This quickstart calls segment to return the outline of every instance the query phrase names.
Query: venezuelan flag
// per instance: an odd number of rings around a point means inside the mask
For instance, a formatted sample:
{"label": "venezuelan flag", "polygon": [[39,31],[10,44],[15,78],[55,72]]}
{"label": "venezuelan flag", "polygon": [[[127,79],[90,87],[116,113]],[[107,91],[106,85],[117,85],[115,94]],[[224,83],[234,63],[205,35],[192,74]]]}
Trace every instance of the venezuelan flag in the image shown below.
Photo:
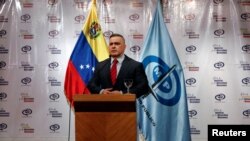
{"label": "venezuelan flag", "polygon": [[79,37],[69,60],[66,72],[64,87],[65,94],[69,102],[72,104],[73,96],[79,94],[88,94],[90,93],[88,89],[87,90],[87,85],[93,74],[94,70],[95,67],[97,63],[104,60],[109,57],[109,55],[107,45],[101,29],[101,27],[98,20],[96,6],[96,0],[92,1],[91,9]]}

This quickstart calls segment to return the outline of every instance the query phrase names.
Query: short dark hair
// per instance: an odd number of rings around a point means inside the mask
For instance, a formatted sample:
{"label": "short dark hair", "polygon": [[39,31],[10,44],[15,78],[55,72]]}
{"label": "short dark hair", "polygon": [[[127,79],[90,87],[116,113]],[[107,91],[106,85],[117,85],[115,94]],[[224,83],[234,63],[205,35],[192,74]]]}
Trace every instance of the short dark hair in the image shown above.
{"label": "short dark hair", "polygon": [[112,33],[114,34],[110,35],[109,39],[111,39],[113,37],[121,37],[123,40],[125,44],[125,39],[122,35],[117,33]]}

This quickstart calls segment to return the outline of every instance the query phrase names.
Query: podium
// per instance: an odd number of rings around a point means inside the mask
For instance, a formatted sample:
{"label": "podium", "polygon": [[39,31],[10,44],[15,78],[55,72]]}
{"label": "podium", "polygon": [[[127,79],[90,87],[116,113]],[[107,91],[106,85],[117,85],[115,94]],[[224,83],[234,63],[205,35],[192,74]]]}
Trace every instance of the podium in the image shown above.
{"label": "podium", "polygon": [[136,105],[135,101],[136,99],[135,95],[131,94],[127,94],[123,95],[119,94],[109,95],[105,95],[95,94],[87,95],[75,95],[73,98],[74,102],[75,114],[75,123],[76,137],[76,141],[136,141]]}

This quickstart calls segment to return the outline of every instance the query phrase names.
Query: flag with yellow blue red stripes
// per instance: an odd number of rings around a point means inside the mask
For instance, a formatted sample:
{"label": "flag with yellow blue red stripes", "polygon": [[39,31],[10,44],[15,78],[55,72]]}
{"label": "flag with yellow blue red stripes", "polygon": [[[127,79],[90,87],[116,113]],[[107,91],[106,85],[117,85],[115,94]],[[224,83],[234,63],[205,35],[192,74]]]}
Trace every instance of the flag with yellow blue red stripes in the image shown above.
{"label": "flag with yellow blue red stripes", "polygon": [[88,16],[86,19],[85,23],[77,41],[74,48],[69,60],[66,72],[64,87],[64,91],[68,101],[72,104],[73,96],[79,94],[90,94],[89,89],[88,91],[87,85],[93,74],[95,67],[97,63],[104,60],[108,58],[109,56],[107,45],[104,37],[102,31],[97,15],[96,2],[96,0],[92,0],[92,3],[90,11]]}

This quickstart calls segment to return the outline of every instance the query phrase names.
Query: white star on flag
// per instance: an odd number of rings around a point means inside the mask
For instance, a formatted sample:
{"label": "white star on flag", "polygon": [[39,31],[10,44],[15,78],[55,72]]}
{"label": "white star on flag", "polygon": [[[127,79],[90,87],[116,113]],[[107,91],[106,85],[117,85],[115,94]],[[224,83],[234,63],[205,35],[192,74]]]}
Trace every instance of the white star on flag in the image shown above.
{"label": "white star on flag", "polygon": [[84,65],[81,64],[80,67],[80,69],[84,69]]}
{"label": "white star on flag", "polygon": [[87,63],[86,68],[89,69],[90,67],[89,63],[88,65]]}

